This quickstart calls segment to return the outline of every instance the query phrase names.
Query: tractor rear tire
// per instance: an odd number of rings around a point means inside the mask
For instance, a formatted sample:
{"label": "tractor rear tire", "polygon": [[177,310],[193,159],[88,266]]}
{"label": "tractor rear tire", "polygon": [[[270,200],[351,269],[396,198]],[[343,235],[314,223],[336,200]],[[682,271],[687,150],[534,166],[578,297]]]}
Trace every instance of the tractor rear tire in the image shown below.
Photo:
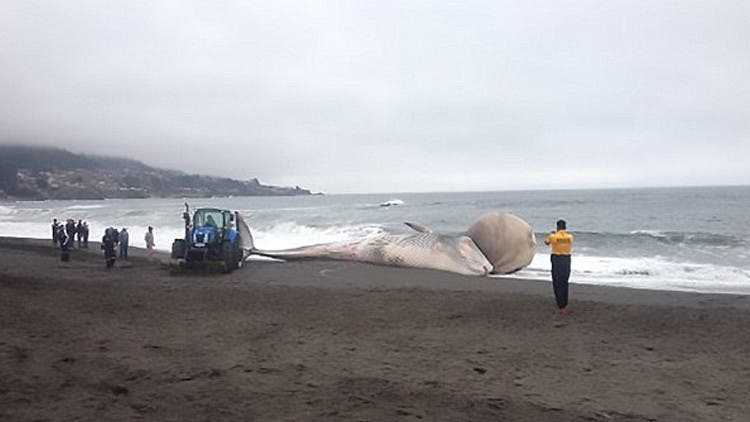
{"label": "tractor rear tire", "polygon": [[185,258],[186,254],[186,243],[184,239],[175,239],[172,245],[171,256],[172,259],[181,259]]}
{"label": "tractor rear tire", "polygon": [[221,252],[224,268],[224,273],[231,273],[235,269],[236,263],[235,255],[231,243],[227,240],[222,242],[221,248]]}

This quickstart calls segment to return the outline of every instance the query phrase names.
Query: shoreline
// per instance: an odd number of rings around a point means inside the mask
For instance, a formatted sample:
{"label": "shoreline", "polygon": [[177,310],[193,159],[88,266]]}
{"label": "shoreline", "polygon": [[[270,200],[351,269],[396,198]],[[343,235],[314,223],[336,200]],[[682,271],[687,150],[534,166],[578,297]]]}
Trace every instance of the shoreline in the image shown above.
{"label": "shoreline", "polygon": [[649,291],[589,285],[572,285],[570,316],[556,317],[550,283],[513,279],[477,278],[429,270],[395,268],[348,262],[318,261],[283,263],[254,261],[232,274],[169,274],[162,264],[144,261],[142,249],[132,248],[130,262],[118,261],[115,270],[107,271],[96,242],[90,242],[89,251],[74,251],[71,263],[61,263],[50,241],[0,237],[0,411],[0,419],[21,420],[273,420],[395,420],[675,421],[742,420],[750,411],[745,395],[750,389],[750,297],[733,295]]}
{"label": "shoreline", "polygon": [[[545,280],[517,277],[510,275],[483,277],[462,276],[447,272],[408,268],[390,267],[364,263],[329,260],[318,260],[303,262],[286,262],[263,259],[245,261],[245,266],[280,266],[266,269],[283,269],[283,265],[328,264],[340,267],[349,271],[357,271],[361,266],[370,271],[402,272],[404,277],[411,278],[406,286],[417,288],[457,290],[476,290],[509,293],[518,293],[552,297],[551,280]],[[635,304],[659,306],[686,306],[695,307],[710,304],[736,307],[750,310],[750,295],[715,292],[706,293],[697,291],[648,289],[572,282],[570,284],[570,300],[598,301],[615,304]],[[33,238],[0,236],[0,246],[11,245],[26,245],[45,248],[51,245],[51,240]],[[368,278],[360,287],[398,288],[403,286],[391,283],[372,284],[373,278]],[[349,283],[338,278],[328,279],[326,285],[342,287],[356,287]],[[146,248],[130,246],[131,255],[140,258],[145,257]],[[154,254],[163,262],[169,262],[169,251],[156,249]],[[91,241],[88,253],[100,254],[99,242]],[[297,279],[293,277],[290,284],[294,286]],[[461,283],[456,283],[456,278],[462,278]]]}

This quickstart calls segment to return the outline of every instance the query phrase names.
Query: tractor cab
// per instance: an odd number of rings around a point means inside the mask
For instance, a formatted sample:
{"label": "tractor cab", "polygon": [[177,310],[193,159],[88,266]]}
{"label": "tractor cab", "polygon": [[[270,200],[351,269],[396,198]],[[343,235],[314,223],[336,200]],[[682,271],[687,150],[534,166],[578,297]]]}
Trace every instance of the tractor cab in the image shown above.
{"label": "tractor cab", "polygon": [[195,247],[203,247],[209,244],[214,244],[222,241],[232,228],[234,219],[234,215],[230,211],[207,208],[202,208],[195,211],[192,221],[192,230],[188,228],[185,233],[192,233],[192,239],[186,239],[187,242],[192,242]]}
{"label": "tractor cab", "polygon": [[194,214],[193,219],[193,223],[194,227],[213,227],[214,229],[223,228],[228,228],[233,220],[234,222],[234,215],[230,211],[205,208],[196,210]]}

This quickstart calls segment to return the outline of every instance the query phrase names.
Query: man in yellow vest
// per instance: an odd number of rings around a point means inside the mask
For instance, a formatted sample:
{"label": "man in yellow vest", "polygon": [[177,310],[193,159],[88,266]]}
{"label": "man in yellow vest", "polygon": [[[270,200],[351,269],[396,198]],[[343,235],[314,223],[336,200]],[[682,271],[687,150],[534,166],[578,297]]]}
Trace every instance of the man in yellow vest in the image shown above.
{"label": "man in yellow vest", "polygon": [[544,243],[551,246],[551,259],[553,288],[558,309],[556,313],[563,315],[567,315],[568,293],[568,283],[570,274],[571,262],[571,256],[573,241],[573,235],[566,231],[566,224],[565,220],[558,220],[556,224],[557,231],[549,235]]}

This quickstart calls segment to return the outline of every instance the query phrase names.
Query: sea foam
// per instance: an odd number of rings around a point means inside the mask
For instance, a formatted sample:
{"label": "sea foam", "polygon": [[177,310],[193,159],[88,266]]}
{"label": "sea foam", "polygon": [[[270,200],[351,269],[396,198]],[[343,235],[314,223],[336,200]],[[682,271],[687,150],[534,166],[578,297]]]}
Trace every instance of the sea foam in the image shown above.
{"label": "sea foam", "polygon": [[[750,294],[750,271],[730,266],[671,261],[662,257],[635,257],[631,258],[577,255],[572,256],[570,283],[593,284],[646,289],[688,291],[710,293]],[[539,280],[551,280],[550,272],[551,266],[549,255],[538,253],[528,267],[510,276]]]}

